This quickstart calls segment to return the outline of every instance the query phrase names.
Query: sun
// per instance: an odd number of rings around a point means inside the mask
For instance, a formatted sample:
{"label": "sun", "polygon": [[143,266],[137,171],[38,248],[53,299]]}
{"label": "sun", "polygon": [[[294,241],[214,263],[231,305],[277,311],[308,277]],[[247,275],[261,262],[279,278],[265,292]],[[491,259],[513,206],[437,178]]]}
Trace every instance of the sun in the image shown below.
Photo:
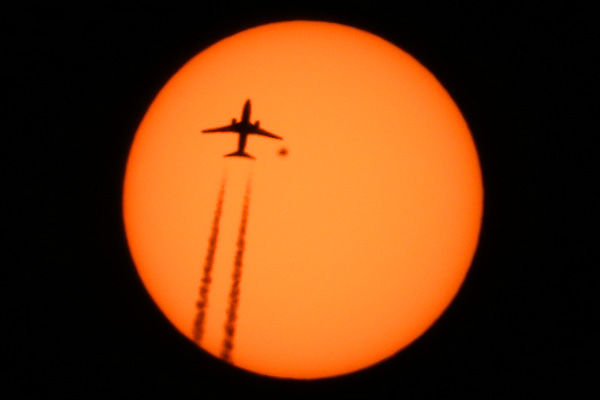
{"label": "sun", "polygon": [[[275,377],[310,379],[342,375],[368,367],[397,353],[425,332],[448,307],[464,280],[477,246],[483,209],[483,188],[478,156],[468,126],[451,97],[433,75],[410,55],[378,36],[340,24],[310,21],[294,21],[263,25],[223,39],[192,58],[167,83],[153,101],[137,131],[129,155],[124,184],[123,209],[127,238],[137,271],[156,304],[179,331],[209,353],[246,370]],[[282,138],[278,140],[249,133],[243,150],[252,157],[223,157],[238,150],[240,133],[204,134],[203,130],[240,123],[246,100],[252,102],[248,122]]]}

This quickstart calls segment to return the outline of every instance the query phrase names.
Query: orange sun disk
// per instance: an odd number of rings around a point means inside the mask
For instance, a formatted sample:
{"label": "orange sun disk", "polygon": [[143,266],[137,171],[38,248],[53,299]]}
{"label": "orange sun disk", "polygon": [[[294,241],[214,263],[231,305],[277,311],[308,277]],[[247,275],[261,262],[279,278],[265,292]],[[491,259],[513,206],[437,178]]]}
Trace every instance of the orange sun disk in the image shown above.
{"label": "orange sun disk", "polygon": [[[238,367],[269,376],[305,379],[341,375],[365,368],[397,353],[426,331],[446,309],[461,286],[476,250],[482,215],[483,191],[478,157],[469,129],[455,103],[434,76],[407,53],[375,35],[348,26],[321,22],[297,21],[263,25],[224,39],[196,55],[174,75],[155,98],[138,129],[129,156],[125,178],[123,208],[127,238],[138,273],[158,307],[181,333],[192,340],[199,292],[221,181],[227,177],[200,347],[219,358],[221,353],[246,183],[251,179],[247,228],[231,362]],[[252,122],[259,119],[261,127],[284,138],[282,142],[249,135],[247,149],[257,160],[222,157],[237,148],[237,134],[203,135],[201,129],[229,124],[248,97],[252,102]]]}

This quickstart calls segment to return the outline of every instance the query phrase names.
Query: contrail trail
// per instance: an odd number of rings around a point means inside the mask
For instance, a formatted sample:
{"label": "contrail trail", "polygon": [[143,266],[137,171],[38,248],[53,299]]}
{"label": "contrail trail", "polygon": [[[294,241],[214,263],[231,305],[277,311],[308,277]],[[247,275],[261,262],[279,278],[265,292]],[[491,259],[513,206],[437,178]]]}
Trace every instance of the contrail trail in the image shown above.
{"label": "contrail trail", "polygon": [[229,296],[229,305],[227,311],[227,320],[225,324],[225,336],[222,347],[221,356],[225,361],[229,362],[231,358],[231,354],[233,347],[233,342],[236,328],[237,310],[239,302],[243,255],[245,246],[245,237],[248,215],[251,182],[250,184],[250,178],[247,183],[242,214],[237,243],[237,250],[234,263],[234,270],[232,276],[232,284]]}
{"label": "contrail trail", "polygon": [[219,231],[219,224],[222,211],[226,180],[224,176],[221,187],[214,215],[212,228],[203,270],[203,275],[199,292],[199,299],[196,304],[197,312],[193,329],[193,340],[200,345],[204,332],[204,324],[211,280],[211,274],[214,262],[214,258],[216,250]]}

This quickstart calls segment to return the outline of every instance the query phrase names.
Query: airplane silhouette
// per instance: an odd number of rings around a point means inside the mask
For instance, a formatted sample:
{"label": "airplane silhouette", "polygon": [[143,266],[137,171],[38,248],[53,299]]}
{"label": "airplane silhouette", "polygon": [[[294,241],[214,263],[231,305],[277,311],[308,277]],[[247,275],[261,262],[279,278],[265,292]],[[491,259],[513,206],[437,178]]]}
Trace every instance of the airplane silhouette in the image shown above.
{"label": "airplane silhouette", "polygon": [[239,134],[238,151],[226,155],[223,157],[244,157],[254,159],[254,157],[244,151],[247,141],[247,135],[252,134],[259,135],[281,140],[283,138],[259,128],[260,122],[257,120],[254,124],[250,123],[251,106],[249,98],[244,105],[240,122],[236,122],[235,118],[232,119],[232,123],[227,126],[216,128],[206,129],[201,132],[204,133],[214,133],[233,132]]}

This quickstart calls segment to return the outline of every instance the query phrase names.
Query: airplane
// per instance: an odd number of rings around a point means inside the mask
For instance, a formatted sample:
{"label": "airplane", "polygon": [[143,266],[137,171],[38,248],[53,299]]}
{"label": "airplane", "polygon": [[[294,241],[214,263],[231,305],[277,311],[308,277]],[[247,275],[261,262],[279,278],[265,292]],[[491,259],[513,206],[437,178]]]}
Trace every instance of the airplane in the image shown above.
{"label": "airplane", "polygon": [[244,151],[247,141],[247,137],[249,134],[253,134],[267,137],[281,140],[283,138],[266,131],[259,127],[260,123],[258,119],[254,124],[250,123],[251,104],[249,98],[244,104],[240,123],[233,117],[231,124],[227,126],[202,130],[202,133],[212,133],[233,132],[239,134],[238,150],[234,152],[223,156],[226,157],[244,157],[253,159],[256,158]]}

